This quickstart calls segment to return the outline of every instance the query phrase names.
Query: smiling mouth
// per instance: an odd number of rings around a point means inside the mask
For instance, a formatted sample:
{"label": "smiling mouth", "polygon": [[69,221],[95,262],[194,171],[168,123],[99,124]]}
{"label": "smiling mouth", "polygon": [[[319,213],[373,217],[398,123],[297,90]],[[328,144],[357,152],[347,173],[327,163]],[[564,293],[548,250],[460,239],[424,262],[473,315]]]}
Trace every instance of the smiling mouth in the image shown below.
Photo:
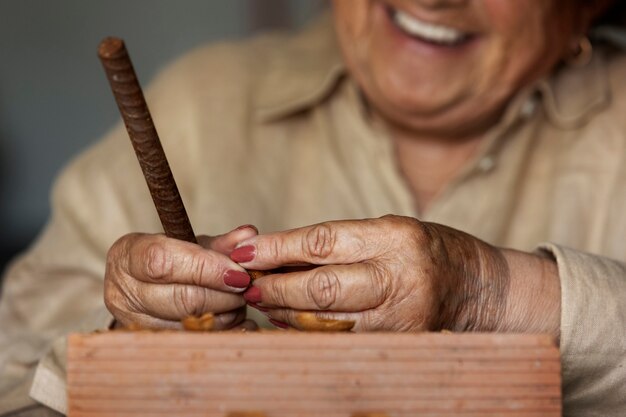
{"label": "smiling mouth", "polygon": [[457,29],[437,24],[430,23],[420,20],[413,16],[407,13],[388,6],[387,11],[391,20],[396,28],[410,37],[421,41],[440,46],[457,46],[466,42],[471,39],[472,35],[462,32]]}

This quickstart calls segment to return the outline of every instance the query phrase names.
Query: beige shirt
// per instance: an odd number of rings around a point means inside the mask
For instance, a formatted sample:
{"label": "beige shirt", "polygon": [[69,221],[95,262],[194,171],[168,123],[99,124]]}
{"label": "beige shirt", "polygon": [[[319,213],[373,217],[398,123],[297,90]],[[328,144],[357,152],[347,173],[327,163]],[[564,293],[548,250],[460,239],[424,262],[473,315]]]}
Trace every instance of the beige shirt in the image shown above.
{"label": "beige shirt", "polygon": [[[389,137],[370,123],[355,86],[343,67],[329,22],[325,20],[295,37],[268,36],[241,43],[215,45],[194,51],[165,70],[152,85],[147,98],[196,233],[219,234],[245,223],[255,223],[263,233],[334,219],[375,217],[390,213],[417,217],[412,195],[399,171]],[[626,113],[626,55],[606,50],[583,68],[563,68],[553,78],[539,82],[521,93],[510,105],[500,124],[492,129],[479,154],[419,218],[456,227],[498,245],[530,251],[542,248],[557,258],[562,287],[562,350],[564,405],[567,416],[617,416],[626,414]],[[53,195],[53,215],[39,240],[7,273],[0,308],[0,413],[30,405],[33,399],[62,412],[66,410],[64,386],[64,335],[71,331],[104,328],[112,321],[101,299],[106,251],[119,236],[132,231],[157,232],[162,230],[124,128],[118,126],[102,141],[74,161],[57,180]]]}

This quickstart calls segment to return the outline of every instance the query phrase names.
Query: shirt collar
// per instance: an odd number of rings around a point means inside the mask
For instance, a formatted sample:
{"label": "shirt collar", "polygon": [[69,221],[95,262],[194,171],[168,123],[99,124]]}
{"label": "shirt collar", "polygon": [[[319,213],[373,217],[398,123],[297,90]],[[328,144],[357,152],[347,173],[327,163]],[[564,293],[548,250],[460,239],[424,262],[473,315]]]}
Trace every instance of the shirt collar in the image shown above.
{"label": "shirt collar", "polygon": [[608,105],[611,97],[610,90],[607,58],[603,50],[596,48],[593,59],[586,65],[582,67],[563,67],[550,78],[538,82],[537,88],[543,99],[543,105],[549,119],[555,126],[565,129],[573,129],[578,128],[585,124],[589,119]]}

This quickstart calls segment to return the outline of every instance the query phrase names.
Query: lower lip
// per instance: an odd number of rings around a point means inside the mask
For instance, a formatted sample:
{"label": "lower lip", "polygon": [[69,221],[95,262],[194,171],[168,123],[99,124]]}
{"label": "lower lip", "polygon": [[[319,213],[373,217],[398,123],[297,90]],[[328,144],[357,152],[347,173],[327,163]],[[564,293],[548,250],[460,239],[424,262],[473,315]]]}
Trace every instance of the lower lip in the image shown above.
{"label": "lower lip", "polygon": [[377,3],[378,8],[377,13],[385,22],[386,29],[390,32],[391,37],[398,42],[400,42],[405,46],[417,49],[422,53],[439,54],[457,54],[465,51],[477,43],[477,36],[471,36],[464,40],[456,44],[442,44],[429,41],[409,34],[397,26],[393,17],[394,9],[380,2]]}

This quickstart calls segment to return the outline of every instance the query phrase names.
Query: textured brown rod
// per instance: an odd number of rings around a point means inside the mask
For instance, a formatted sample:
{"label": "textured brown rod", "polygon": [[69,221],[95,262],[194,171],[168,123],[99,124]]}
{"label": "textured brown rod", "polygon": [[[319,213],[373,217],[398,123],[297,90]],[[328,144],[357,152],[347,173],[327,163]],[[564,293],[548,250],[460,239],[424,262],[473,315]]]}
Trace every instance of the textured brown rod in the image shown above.
{"label": "textured brown rod", "polygon": [[183,203],[146,103],[145,99],[123,40],[116,38],[106,38],[99,44],[98,55],[103,65],[117,104],[136,154],[166,235],[170,237],[190,242],[197,243],[196,239]]}

